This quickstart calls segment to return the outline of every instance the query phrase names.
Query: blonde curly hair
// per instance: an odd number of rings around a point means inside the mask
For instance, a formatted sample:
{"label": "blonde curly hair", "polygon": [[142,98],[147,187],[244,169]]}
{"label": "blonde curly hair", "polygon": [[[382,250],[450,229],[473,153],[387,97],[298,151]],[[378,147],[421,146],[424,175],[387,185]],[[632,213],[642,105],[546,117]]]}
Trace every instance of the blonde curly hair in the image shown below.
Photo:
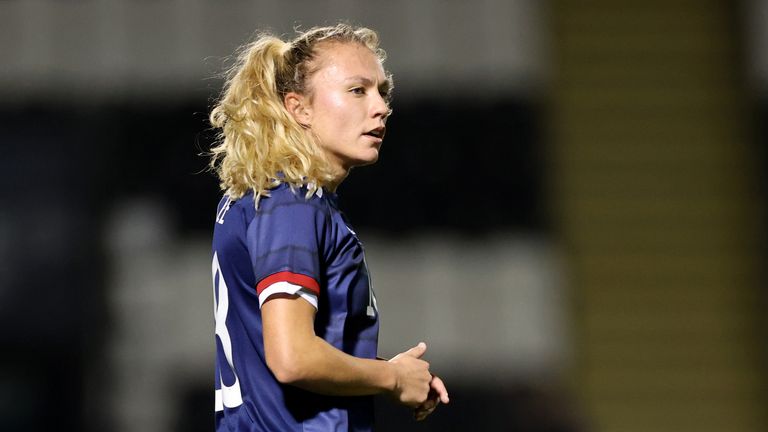
{"label": "blonde curly hair", "polygon": [[334,26],[312,28],[299,34],[290,43],[270,34],[262,34],[254,41],[243,46],[238,50],[236,63],[229,69],[221,96],[210,113],[210,124],[220,131],[211,152],[210,167],[215,171],[220,181],[220,186],[230,198],[237,199],[253,189],[256,206],[261,196],[269,196],[269,190],[283,182],[295,187],[307,186],[307,198],[333,180],[332,169],[322,150],[285,108],[283,100],[287,93],[309,94],[308,80],[315,71],[313,60],[318,56],[317,45],[324,42],[358,43],[369,48],[383,64],[387,54],[379,47],[379,36],[371,29],[341,23]]}

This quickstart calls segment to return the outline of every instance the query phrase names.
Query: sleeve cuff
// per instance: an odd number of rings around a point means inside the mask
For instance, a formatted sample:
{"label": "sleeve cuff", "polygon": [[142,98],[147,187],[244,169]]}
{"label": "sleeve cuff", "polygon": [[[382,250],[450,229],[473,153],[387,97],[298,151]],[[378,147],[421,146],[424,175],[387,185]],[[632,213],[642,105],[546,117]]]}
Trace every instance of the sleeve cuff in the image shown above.
{"label": "sleeve cuff", "polygon": [[313,278],[304,274],[289,272],[291,271],[282,271],[270,275],[261,280],[256,287],[257,293],[260,295],[263,290],[272,285],[279,282],[287,282],[291,284],[300,286],[312,292],[318,297],[320,293],[320,288],[318,282]]}
{"label": "sleeve cuff", "polygon": [[318,297],[316,293],[303,286],[284,281],[276,282],[260,290],[258,296],[260,308],[266,300],[273,295],[280,294],[297,295],[307,301],[316,309],[318,309]]}

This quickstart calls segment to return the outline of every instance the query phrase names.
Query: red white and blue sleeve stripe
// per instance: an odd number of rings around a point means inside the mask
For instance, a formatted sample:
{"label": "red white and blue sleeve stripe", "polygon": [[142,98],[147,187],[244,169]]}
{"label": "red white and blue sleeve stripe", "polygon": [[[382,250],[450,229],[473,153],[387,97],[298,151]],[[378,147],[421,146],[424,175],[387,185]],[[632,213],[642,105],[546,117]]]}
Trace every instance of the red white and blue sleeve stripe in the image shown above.
{"label": "red white and blue sleeve stripe", "polygon": [[312,277],[297,273],[286,271],[282,271],[271,275],[263,279],[257,284],[256,288],[259,300],[259,306],[261,307],[265,301],[275,294],[280,294],[297,295],[310,303],[317,309],[318,307],[318,299],[320,292],[320,288],[318,282]]}

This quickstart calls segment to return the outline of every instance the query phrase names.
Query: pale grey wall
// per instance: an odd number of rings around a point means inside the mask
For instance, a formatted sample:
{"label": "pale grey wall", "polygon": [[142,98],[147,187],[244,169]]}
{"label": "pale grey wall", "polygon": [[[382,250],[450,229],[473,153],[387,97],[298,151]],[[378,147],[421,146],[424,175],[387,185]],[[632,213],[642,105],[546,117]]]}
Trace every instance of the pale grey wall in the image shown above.
{"label": "pale grey wall", "polygon": [[222,69],[222,59],[261,28],[289,34],[297,23],[303,26],[322,25],[342,18],[377,29],[390,56],[388,68],[395,73],[399,91],[426,93],[457,91],[478,95],[502,92],[531,92],[544,78],[546,56],[542,26],[543,2],[534,0],[401,0],[379,1],[351,0],[274,0],[248,1],[174,0],[133,1],[121,0],[6,0],[0,3],[0,101],[9,102],[31,98],[64,98],[77,97],[100,100],[104,98],[173,98],[188,94],[207,95],[221,87],[219,82],[208,79]]}

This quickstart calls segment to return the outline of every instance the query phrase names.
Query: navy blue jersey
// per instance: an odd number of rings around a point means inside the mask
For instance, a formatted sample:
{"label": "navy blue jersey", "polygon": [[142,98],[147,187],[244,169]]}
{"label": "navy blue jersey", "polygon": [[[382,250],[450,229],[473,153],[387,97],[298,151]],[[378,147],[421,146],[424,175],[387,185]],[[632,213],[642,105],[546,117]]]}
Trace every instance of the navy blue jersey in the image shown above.
{"label": "navy blue jersey", "polygon": [[277,293],[295,294],[317,307],[314,328],[315,333],[336,348],[356,357],[375,358],[377,353],[378,314],[362,246],[338,207],[336,195],[322,190],[307,199],[305,188],[293,190],[285,183],[269,191],[271,196],[261,198],[257,210],[252,192],[235,201],[224,196],[218,207],[213,238],[213,278],[216,332],[215,422],[217,431],[370,431],[373,424],[373,397],[341,397],[321,395],[279,383],[267,367],[263,345],[261,305],[270,296]]}

